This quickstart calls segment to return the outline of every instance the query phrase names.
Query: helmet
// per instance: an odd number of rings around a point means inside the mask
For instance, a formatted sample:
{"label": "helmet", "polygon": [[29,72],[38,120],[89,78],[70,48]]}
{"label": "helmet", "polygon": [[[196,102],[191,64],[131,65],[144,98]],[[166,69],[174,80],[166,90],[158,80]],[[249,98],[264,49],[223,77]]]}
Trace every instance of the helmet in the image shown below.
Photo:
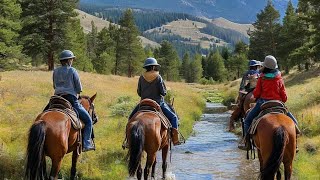
{"label": "helmet", "polygon": [[63,50],[60,54],[59,59],[60,61],[63,60],[74,58],[77,56],[74,56],[73,52],[69,50]]}
{"label": "helmet", "polygon": [[148,66],[161,66],[156,62],[158,61],[154,58],[150,57],[146,59],[143,67],[144,68]]}
{"label": "helmet", "polygon": [[259,66],[260,65],[258,61],[256,60],[250,60],[249,62],[249,66]]}
{"label": "helmet", "polygon": [[262,64],[263,66],[270,69],[274,69],[278,68],[277,61],[275,57],[271,55],[267,55],[269,56],[266,56],[264,62]]}

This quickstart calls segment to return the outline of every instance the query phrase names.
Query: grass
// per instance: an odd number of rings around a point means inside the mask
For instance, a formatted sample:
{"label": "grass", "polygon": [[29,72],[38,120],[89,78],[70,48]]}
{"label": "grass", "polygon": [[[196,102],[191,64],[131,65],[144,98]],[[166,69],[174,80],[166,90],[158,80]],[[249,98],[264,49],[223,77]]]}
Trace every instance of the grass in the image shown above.
{"label": "grass", "polygon": [[[128,174],[126,168],[126,158],[127,151],[122,150],[121,146],[124,135],[125,126],[127,121],[126,115],[132,111],[119,111],[125,108],[131,108],[140,100],[136,93],[136,89],[138,78],[130,78],[115,76],[107,76],[90,73],[79,72],[83,84],[84,90],[83,95],[92,95],[97,92],[97,97],[95,101],[95,109],[100,119],[94,128],[96,138],[95,140],[97,148],[96,152],[88,152],[82,154],[78,163],[78,171],[81,179],[125,179]],[[0,179],[21,179],[23,172],[27,142],[28,131],[34,120],[46,105],[50,97],[53,93],[52,82],[52,73],[41,71],[11,71],[9,72],[1,72],[0,91]],[[166,82],[167,87],[169,87],[175,96],[175,108],[180,118],[180,129],[183,134],[188,137],[192,132],[192,128],[194,121],[198,120],[204,107],[204,100],[201,93],[195,89],[183,83]],[[61,173],[68,180],[71,163],[71,154],[68,154],[63,161]],[[118,105],[120,99],[129,100],[129,104]]]}

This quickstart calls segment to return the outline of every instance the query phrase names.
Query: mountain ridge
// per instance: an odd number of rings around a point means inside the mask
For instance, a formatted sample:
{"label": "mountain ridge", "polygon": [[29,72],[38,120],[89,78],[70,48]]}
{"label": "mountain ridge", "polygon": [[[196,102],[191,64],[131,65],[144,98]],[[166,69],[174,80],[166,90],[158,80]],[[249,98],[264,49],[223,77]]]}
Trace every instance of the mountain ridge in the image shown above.
{"label": "mountain ridge", "polygon": [[[224,0],[152,0],[154,1],[146,0],[84,0],[80,0],[80,3],[97,4],[119,7],[144,8],[149,9],[157,9],[172,12],[179,12],[186,13],[200,17],[206,17],[212,19],[222,17],[236,23],[253,23],[256,18],[256,14],[260,12],[266,5],[268,0],[235,0],[231,3]],[[287,5],[289,0],[272,0],[273,3],[276,9],[278,9],[282,17],[284,16]],[[299,0],[292,0],[295,7]]]}

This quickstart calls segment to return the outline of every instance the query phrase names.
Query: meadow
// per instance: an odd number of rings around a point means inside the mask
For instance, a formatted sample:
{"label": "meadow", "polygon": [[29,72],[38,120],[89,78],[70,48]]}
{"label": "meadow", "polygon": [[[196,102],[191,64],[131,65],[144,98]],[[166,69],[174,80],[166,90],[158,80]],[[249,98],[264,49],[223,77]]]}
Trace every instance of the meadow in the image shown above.
{"label": "meadow", "polygon": [[[98,123],[94,126],[96,150],[82,154],[78,163],[78,171],[81,179],[125,179],[128,175],[126,167],[126,158],[127,150],[122,150],[121,146],[123,138],[128,115],[139,100],[139,98],[136,92],[138,77],[130,78],[115,76],[108,76],[91,73],[80,72],[80,76],[84,90],[82,94],[91,96],[97,92],[97,97],[95,101],[95,106],[96,112],[99,117]],[[53,93],[52,80],[52,73],[44,71],[10,71],[0,73],[0,110],[1,114],[0,119],[0,179],[22,179],[24,170],[25,155],[27,144],[28,131],[37,115],[42,112],[50,97]],[[187,137],[192,133],[193,122],[199,119],[205,104],[205,101],[200,91],[192,86],[183,83],[165,82],[171,95],[175,97],[174,106],[180,118],[180,128],[182,133]],[[62,176],[68,179],[71,162],[71,153],[64,158],[61,172]]]}

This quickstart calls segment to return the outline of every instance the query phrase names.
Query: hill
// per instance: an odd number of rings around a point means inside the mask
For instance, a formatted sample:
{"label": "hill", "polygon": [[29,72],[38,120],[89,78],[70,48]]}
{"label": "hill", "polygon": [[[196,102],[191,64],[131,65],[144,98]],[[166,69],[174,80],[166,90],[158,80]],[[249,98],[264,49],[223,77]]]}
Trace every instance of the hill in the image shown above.
{"label": "hill", "polygon": [[177,20],[179,21],[174,21],[160,27],[148,30],[144,32],[144,36],[148,37],[152,35],[153,34],[157,34],[162,40],[163,36],[178,35],[176,36],[178,37],[182,37],[179,39],[175,39],[182,41],[187,44],[196,45],[194,46],[200,45],[201,48],[209,49],[213,46],[226,46],[229,44],[224,41],[214,36],[200,32],[200,28],[201,29],[207,26],[205,23],[197,22],[198,21],[184,20]]}
{"label": "hill", "polygon": [[253,30],[253,25],[251,24],[243,24],[235,23],[223,18],[216,18],[212,20],[211,23],[215,25],[226,29],[230,29],[238,32],[242,34],[247,37],[249,37],[249,34],[248,36],[247,32],[249,29]]}
{"label": "hill", "polygon": [[[97,92],[97,97],[95,100],[95,110],[99,118],[98,123],[94,126],[95,140],[97,149],[94,152],[82,153],[79,159],[77,168],[79,173],[80,179],[124,179],[127,177],[126,158],[127,151],[122,150],[121,145],[123,139],[128,116],[131,111],[139,100],[136,90],[138,77],[133,78],[129,78],[117,76],[108,76],[90,73],[79,72],[84,90],[83,95],[92,95]],[[26,148],[27,144],[28,131],[38,114],[42,112],[50,97],[53,93],[52,82],[52,72],[36,71],[11,71],[7,72],[0,72],[0,109],[1,113],[0,120],[0,179],[21,179],[23,175]],[[180,119],[180,129],[184,135],[189,135],[192,131],[192,127],[195,120],[199,118],[204,106],[204,100],[201,96],[201,94],[186,84],[180,83],[166,82],[167,87],[171,87],[171,92],[175,97],[175,108],[179,115]],[[61,173],[64,179],[68,179],[71,163],[72,154],[68,154],[63,160]],[[184,106],[187,104],[192,104],[195,106]]]}
{"label": "hill", "polygon": [[[114,7],[130,7],[135,8],[156,9],[163,10],[169,12],[180,12],[190,14],[197,16],[211,18],[211,19],[216,18],[222,17],[231,21],[241,23],[253,23],[256,19],[256,14],[262,10],[265,6],[268,0],[232,0],[232,2],[224,0],[159,0],[134,0],[136,1],[128,0],[116,0],[118,1],[110,0],[81,0],[79,4],[87,4],[106,5]],[[279,10],[282,17],[284,16],[288,1],[289,0],[272,0],[273,3],[278,10]],[[292,0],[293,4],[297,6],[298,0]]]}
{"label": "hill", "polygon": [[[93,21],[98,30],[99,31],[105,27],[109,27],[110,23],[110,22],[87,13],[77,9],[75,10],[78,14],[78,16],[76,16],[80,19],[80,23],[85,33],[89,33],[91,30],[91,22]],[[144,37],[140,36],[139,37],[141,40],[143,47],[149,46],[154,48],[159,46],[161,45],[148,39]]]}

